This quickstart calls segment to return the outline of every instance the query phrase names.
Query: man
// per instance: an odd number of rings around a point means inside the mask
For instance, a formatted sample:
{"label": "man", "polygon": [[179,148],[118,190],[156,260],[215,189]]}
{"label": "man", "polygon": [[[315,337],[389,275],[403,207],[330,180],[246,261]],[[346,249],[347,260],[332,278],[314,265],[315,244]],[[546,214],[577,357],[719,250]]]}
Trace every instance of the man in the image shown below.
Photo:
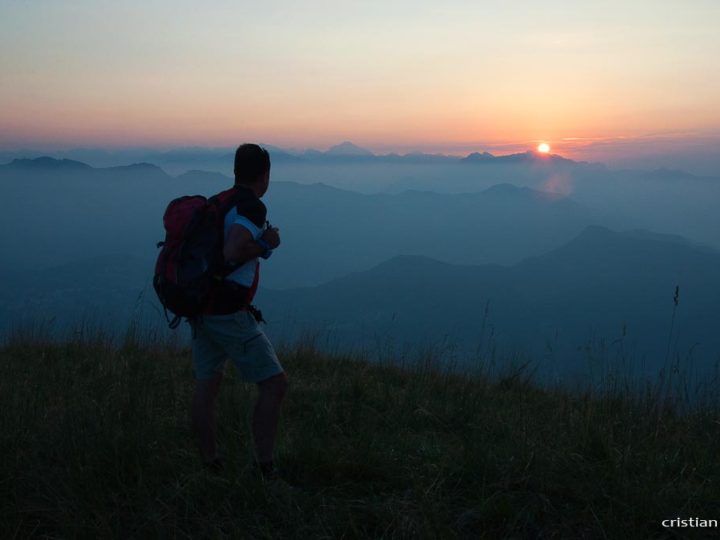
{"label": "man", "polygon": [[260,327],[250,306],[259,282],[259,257],[268,258],[280,244],[279,230],[266,223],[266,207],[260,200],[269,188],[270,160],[267,151],[256,144],[243,144],[236,151],[234,164],[235,188],[244,192],[240,202],[227,213],[224,220],[225,239],[223,252],[225,260],[233,270],[220,287],[205,315],[193,324],[193,367],[196,380],[195,392],[192,404],[192,421],[198,436],[200,449],[206,464],[212,468],[222,468],[222,461],[217,452],[215,410],[226,359],[230,358],[245,381],[257,384],[259,392],[253,413],[252,426],[256,463],[264,479],[277,480],[277,472],[272,461],[281,403],[288,387],[288,380],[271,344]]}

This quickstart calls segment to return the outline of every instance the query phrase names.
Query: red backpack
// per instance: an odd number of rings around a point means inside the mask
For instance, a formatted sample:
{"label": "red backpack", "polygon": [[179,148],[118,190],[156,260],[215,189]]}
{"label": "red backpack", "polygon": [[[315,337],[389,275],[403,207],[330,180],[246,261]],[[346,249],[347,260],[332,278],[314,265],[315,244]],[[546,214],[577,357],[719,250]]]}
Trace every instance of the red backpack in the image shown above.
{"label": "red backpack", "polygon": [[[202,314],[210,302],[213,292],[233,269],[225,264],[223,253],[224,233],[224,217],[229,210],[247,197],[247,193],[240,189],[231,188],[208,199],[200,195],[178,197],[170,202],[163,216],[166,238],[157,245],[162,248],[157,259],[153,284],[165,312],[170,328],[176,328],[183,317],[191,319]],[[166,312],[171,311],[175,316],[171,321]]]}

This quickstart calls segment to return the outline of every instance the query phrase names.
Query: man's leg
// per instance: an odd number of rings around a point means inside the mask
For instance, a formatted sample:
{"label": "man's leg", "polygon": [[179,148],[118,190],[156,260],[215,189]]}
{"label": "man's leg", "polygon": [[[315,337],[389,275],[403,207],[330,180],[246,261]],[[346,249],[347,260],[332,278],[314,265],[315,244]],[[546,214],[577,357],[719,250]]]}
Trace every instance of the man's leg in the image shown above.
{"label": "man's leg", "polygon": [[192,403],[192,421],[193,427],[198,437],[199,446],[202,456],[207,463],[217,458],[216,427],[216,403],[223,375],[221,372],[218,372],[209,379],[196,380],[195,391]]}
{"label": "man's leg", "polygon": [[224,330],[213,335],[216,341],[233,361],[243,380],[257,382],[259,394],[254,407],[251,426],[256,460],[264,474],[273,471],[272,462],[281,404],[288,388],[288,379],[270,342],[252,315],[246,311],[237,313]]}
{"label": "man's leg", "polygon": [[255,405],[252,423],[252,429],[255,446],[256,458],[260,466],[272,464],[274,447],[282,401],[287,391],[288,381],[286,374],[282,372],[258,383],[259,394]]}

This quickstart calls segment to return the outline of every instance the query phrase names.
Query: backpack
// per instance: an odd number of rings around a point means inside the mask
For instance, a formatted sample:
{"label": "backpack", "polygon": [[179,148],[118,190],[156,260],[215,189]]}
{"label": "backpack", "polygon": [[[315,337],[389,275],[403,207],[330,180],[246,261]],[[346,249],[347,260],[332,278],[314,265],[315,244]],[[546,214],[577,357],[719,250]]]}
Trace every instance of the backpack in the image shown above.
{"label": "backpack", "polygon": [[[166,232],[165,240],[156,244],[161,249],[156,262],[153,284],[171,329],[177,328],[182,318],[192,319],[202,314],[211,300],[213,292],[234,269],[225,264],[223,253],[224,233],[224,217],[229,210],[248,196],[242,189],[231,188],[208,199],[202,195],[182,196],[171,201],[164,212],[163,221]],[[168,316],[168,310],[176,316],[171,321]]]}

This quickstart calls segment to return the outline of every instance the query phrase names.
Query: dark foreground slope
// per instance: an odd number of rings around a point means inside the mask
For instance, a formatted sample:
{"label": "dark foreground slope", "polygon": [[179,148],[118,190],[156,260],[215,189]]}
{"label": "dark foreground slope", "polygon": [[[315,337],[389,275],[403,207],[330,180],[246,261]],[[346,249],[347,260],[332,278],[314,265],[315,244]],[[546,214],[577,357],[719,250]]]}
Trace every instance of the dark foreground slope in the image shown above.
{"label": "dark foreground slope", "polygon": [[660,525],[663,518],[718,518],[720,430],[717,410],[693,410],[681,418],[673,407],[658,407],[653,397],[630,399],[618,391],[579,396],[535,389],[515,373],[493,381],[437,372],[430,357],[411,370],[370,364],[360,359],[321,356],[305,346],[281,353],[292,380],[279,443],[279,462],[299,491],[287,498],[268,495],[249,467],[248,423],[253,389],[238,382],[230,370],[220,402],[220,438],[230,466],[221,474],[205,472],[198,462],[186,424],[191,385],[188,351],[163,345],[151,350],[129,342],[120,348],[85,341],[52,346],[36,340],[15,340],[0,350],[0,407],[2,411],[1,524],[7,537],[124,538],[360,538],[632,538],[703,536],[708,529],[676,529],[674,536]]}

